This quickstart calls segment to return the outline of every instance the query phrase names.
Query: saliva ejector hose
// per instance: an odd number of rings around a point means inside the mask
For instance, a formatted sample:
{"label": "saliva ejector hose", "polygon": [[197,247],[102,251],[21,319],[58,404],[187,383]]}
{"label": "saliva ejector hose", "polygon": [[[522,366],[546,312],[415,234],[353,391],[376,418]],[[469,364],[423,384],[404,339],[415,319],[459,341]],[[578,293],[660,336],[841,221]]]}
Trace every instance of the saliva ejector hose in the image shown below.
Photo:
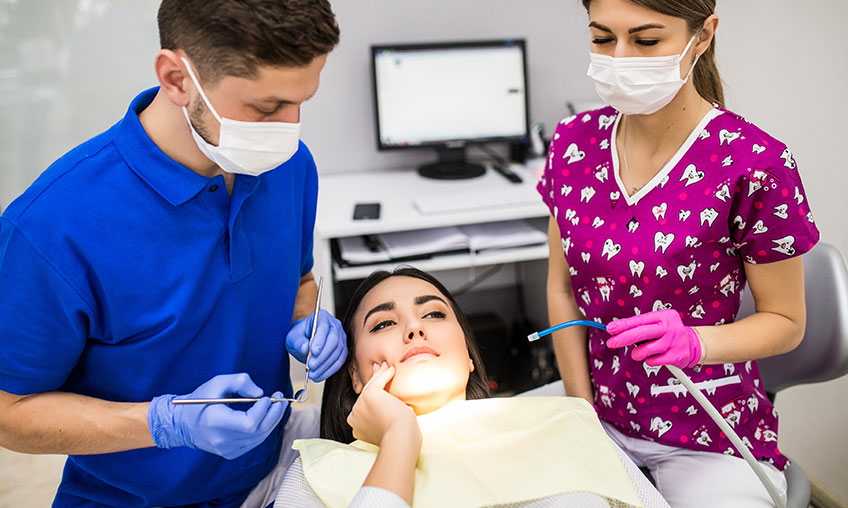
{"label": "saliva ejector hose", "polygon": [[[768,492],[777,508],[785,508],[785,504],[776,487],[767,476],[762,465],[755,458],[733,429],[686,374],[678,367],[671,365],[664,365],[681,383],[730,440],[755,473]],[[561,329],[577,325],[590,326],[606,331],[606,326],[595,321],[583,320],[572,320],[553,326],[542,331],[531,333],[528,337],[528,341],[534,341]]]}

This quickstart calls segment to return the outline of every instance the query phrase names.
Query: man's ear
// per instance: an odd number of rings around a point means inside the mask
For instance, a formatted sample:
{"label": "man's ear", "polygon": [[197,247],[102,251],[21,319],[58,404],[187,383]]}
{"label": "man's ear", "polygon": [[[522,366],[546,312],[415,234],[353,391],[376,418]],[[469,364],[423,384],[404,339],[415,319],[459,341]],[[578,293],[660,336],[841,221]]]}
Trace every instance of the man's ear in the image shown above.
{"label": "man's ear", "polygon": [[160,84],[161,89],[175,106],[181,107],[188,105],[190,97],[187,90],[190,78],[185,70],[185,65],[181,58],[181,54],[169,49],[162,49],[156,54],[154,65],[157,78]]}
{"label": "man's ear", "polygon": [[364,386],[360,377],[355,361],[351,361],[348,370],[349,375],[351,379],[352,385],[355,393],[360,394]]}

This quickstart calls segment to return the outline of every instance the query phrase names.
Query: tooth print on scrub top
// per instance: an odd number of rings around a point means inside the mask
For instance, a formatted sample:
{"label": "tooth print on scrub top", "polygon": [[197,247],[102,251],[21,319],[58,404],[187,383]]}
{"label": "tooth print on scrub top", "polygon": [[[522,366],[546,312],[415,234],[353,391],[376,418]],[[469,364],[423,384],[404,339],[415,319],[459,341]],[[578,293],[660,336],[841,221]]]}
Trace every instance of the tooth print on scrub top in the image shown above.
{"label": "tooth print on scrub top", "polygon": [[[769,263],[797,256],[811,249],[819,237],[792,154],[785,145],[736,114],[716,106],[703,119],[664,168],[640,190],[629,197],[620,181],[615,136],[621,115],[611,107],[575,115],[560,122],[554,134],[543,176],[536,187],[559,225],[563,253],[569,265],[573,292],[578,306],[587,317],[602,323],[668,307],[679,312],[686,326],[718,325],[734,321],[745,280],[743,263]],[[739,456],[730,441],[668,370],[632,360],[629,348],[611,349],[606,347],[607,332],[589,328],[589,359],[595,400],[601,417],[627,434],[673,446]],[[700,372],[684,369],[759,459],[783,469],[788,464],[777,448],[777,413],[766,397],[755,361],[706,366]]]}

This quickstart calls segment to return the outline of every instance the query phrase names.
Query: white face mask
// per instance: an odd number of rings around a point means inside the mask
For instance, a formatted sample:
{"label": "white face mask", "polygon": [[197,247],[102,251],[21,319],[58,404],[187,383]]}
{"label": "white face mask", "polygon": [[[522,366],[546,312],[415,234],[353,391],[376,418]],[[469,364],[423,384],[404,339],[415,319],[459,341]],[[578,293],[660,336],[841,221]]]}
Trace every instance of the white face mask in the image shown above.
{"label": "white face mask", "polygon": [[297,150],[299,145],[300,123],[272,122],[248,122],[222,118],[209,101],[194,73],[191,64],[183,57],[190,77],[197,88],[204,102],[220,124],[219,141],[218,146],[211,145],[202,138],[191,123],[186,107],[182,108],[197,146],[208,158],[226,172],[256,176],[277,167],[290,159]]}
{"label": "white face mask", "polygon": [[590,63],[587,73],[595,82],[595,89],[602,100],[624,114],[652,114],[669,104],[688,79],[697,62],[698,55],[685,78],[680,78],[680,63],[694,40],[694,35],[681,54],[661,57],[625,57],[617,58],[590,52]]}

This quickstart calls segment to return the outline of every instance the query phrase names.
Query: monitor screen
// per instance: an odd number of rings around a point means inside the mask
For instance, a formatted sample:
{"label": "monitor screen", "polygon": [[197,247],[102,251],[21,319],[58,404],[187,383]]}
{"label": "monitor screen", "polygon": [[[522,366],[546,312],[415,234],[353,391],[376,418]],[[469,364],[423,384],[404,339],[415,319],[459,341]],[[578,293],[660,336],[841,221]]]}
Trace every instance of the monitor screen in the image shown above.
{"label": "monitor screen", "polygon": [[502,40],[495,41],[382,46],[372,47],[379,149],[388,149],[429,145],[460,145],[469,141],[488,141],[517,139],[527,135],[527,100],[524,40]]}

